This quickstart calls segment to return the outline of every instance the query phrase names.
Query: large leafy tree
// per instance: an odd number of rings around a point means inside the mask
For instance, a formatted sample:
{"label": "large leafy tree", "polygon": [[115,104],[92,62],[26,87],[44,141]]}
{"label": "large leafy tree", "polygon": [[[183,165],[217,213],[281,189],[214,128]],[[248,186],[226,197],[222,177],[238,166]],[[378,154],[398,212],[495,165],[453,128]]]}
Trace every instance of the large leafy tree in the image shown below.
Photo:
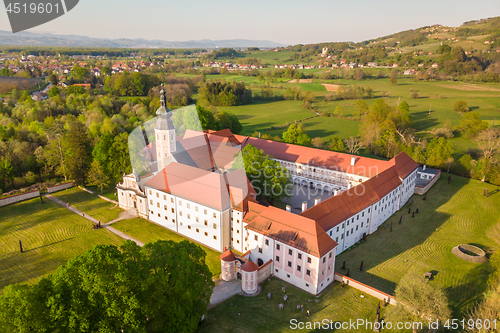
{"label": "large leafy tree", "polygon": [[291,124],[287,130],[282,135],[283,141],[287,143],[289,143],[301,145],[310,145],[311,143],[311,138],[305,133],[303,131],[302,127],[296,124]]}
{"label": "large leafy tree", "polygon": [[230,129],[232,133],[237,134],[241,132],[243,128],[236,115],[226,111],[222,111],[215,116],[216,120],[218,123],[218,128],[221,129]]}
{"label": "large leafy tree", "polygon": [[481,120],[479,114],[475,112],[471,112],[464,114],[456,128],[454,129],[462,133],[464,137],[471,139],[477,136],[481,132],[488,128],[488,123]]}
{"label": "large leafy tree", "polygon": [[79,121],[74,119],[69,121],[69,127],[64,139],[64,145],[65,161],[67,168],[68,175],[79,185],[86,185],[87,174],[92,160],[90,141],[85,125]]}
{"label": "large leafy tree", "polygon": [[241,156],[236,159],[233,165],[233,169],[245,168],[246,174],[257,193],[257,196],[268,201],[269,203],[273,204],[275,200],[283,200],[291,195],[290,191],[292,184],[288,176],[287,170],[280,165],[272,156],[266,154],[252,145],[246,145],[242,152]]}
{"label": "large leafy tree", "polygon": [[132,168],[130,162],[130,158],[128,146],[128,133],[122,133],[114,138],[113,144],[111,146],[109,150],[109,156],[108,169],[110,173],[110,177],[115,181],[119,181],[124,173],[128,173],[132,172]]}
{"label": "large leafy tree", "polygon": [[398,304],[387,311],[387,320],[393,323],[400,322],[406,322],[437,321],[435,320],[444,321],[450,317],[451,312],[448,306],[448,300],[444,290],[435,282],[426,280],[423,275],[414,272],[410,272],[401,279],[395,291],[395,297],[398,301]]}
{"label": "large leafy tree", "polygon": [[453,153],[453,149],[450,143],[444,138],[440,137],[441,138],[435,138],[430,141],[427,147],[426,153],[427,159],[427,164],[436,167],[443,167],[445,164],[451,157]]}
{"label": "large leafy tree", "polygon": [[7,331],[30,332],[190,332],[196,330],[200,318],[206,311],[214,285],[212,275],[205,262],[205,252],[198,246],[190,242],[159,241],[147,244],[142,248],[130,241],[126,241],[121,247],[100,245],[69,261],[67,265],[59,267],[55,274],[44,278],[34,285],[11,285],[5,288],[0,298],[0,329]]}

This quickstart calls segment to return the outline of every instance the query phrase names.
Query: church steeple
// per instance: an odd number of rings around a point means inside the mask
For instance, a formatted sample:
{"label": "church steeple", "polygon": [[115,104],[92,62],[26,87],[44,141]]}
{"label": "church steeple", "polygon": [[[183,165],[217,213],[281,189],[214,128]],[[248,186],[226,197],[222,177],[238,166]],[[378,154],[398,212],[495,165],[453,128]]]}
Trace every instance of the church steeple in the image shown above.
{"label": "church steeple", "polygon": [[167,107],[166,96],[162,83],[160,94],[160,102],[161,106],[156,110],[157,119],[155,127],[155,136],[157,167],[157,171],[160,171],[171,162],[176,161],[172,155],[176,150],[176,140],[175,127],[171,118],[173,112]]}

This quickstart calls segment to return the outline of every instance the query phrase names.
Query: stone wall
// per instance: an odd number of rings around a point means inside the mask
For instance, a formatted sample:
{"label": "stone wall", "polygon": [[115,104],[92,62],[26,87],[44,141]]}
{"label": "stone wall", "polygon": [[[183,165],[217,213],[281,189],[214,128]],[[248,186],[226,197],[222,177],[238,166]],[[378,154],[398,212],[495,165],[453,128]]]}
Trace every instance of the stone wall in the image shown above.
{"label": "stone wall", "polygon": [[390,295],[369,286],[335,272],[335,280],[340,282],[344,281],[345,284],[361,291],[379,299],[384,300],[390,304],[395,305],[397,304],[397,301]]}
{"label": "stone wall", "polygon": [[40,196],[40,194],[39,190],[34,190],[36,191],[32,191],[4,198],[0,199],[0,207],[3,206],[26,200],[36,197]]}
{"label": "stone wall", "polygon": [[67,183],[66,183],[50,187],[47,188],[47,192],[49,193],[53,193],[59,191],[69,188],[73,187],[74,185],[74,183],[73,182],[69,182]]}
{"label": "stone wall", "polygon": [[439,171],[428,184],[424,187],[415,186],[415,194],[424,195],[437,181],[440,177],[441,173],[441,171]]}
{"label": "stone wall", "polygon": [[270,259],[270,260],[258,268],[257,276],[257,280],[259,284],[266,280],[267,279],[272,275],[272,267],[273,269],[272,259]]}

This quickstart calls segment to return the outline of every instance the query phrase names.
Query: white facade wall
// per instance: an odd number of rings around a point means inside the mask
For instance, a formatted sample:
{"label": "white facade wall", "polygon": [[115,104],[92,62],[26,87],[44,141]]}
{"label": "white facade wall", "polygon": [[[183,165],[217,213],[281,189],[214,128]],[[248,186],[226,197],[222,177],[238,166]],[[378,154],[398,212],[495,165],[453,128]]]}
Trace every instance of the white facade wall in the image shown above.
{"label": "white facade wall", "polygon": [[244,213],[240,211],[232,209],[231,212],[231,248],[236,250],[241,253],[245,252],[244,250],[245,236],[244,234],[245,230],[243,226],[243,221]]}
{"label": "white facade wall", "polygon": [[230,247],[230,210],[221,211],[183,198],[177,197],[156,189],[146,187],[146,191],[148,195],[149,215],[149,219],[195,241],[221,252]]}

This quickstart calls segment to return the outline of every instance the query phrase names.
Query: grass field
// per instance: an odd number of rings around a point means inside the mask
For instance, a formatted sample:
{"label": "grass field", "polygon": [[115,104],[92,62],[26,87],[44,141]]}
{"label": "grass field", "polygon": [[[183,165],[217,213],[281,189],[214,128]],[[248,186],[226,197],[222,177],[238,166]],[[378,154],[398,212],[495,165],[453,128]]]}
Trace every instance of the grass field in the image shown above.
{"label": "grass field", "polygon": [[[290,319],[296,319],[303,322],[310,321],[321,321],[325,319],[340,322],[359,319],[363,319],[374,322],[376,318],[376,311],[379,300],[365,294],[363,298],[359,297],[364,293],[349,287],[342,288],[338,281],[332,284],[324,290],[320,296],[316,297],[282,281],[273,277],[270,282],[266,281],[262,285],[262,292],[256,297],[247,297],[236,295],[219,304],[208,311],[205,319],[199,327],[198,332],[263,332],[324,331],[319,329],[315,330],[293,330],[290,326]],[[288,299],[283,310],[278,310],[278,304],[283,302],[282,286],[286,286],[286,292]],[[371,330],[339,330],[343,332],[368,332]],[[296,308],[298,304],[303,304],[304,312],[300,311]],[[270,291],[272,298],[268,301],[267,296]],[[310,310],[311,316],[307,317],[306,310]],[[325,330],[330,332],[335,330]]]}
{"label": "grass field", "polygon": [[[443,173],[441,178],[427,194],[427,201],[415,194],[411,208],[413,212],[417,207],[420,211],[412,219],[407,206],[395,214],[362,244],[339,255],[336,259],[336,272],[347,273],[341,268],[344,260],[350,269],[350,277],[386,292],[392,294],[400,278],[409,270],[414,269],[421,273],[428,271],[434,272],[434,282],[446,288],[455,317],[463,313],[466,308],[481,298],[487,287],[488,278],[493,271],[500,268],[500,260],[498,256],[500,244],[491,231],[494,226],[500,224],[500,198],[499,187],[452,175],[451,184],[447,184],[448,174]],[[485,264],[470,263],[457,258],[451,251],[453,247],[463,243],[471,243],[483,248],[490,256],[489,262]],[[488,188],[493,195],[483,197],[483,188]],[[363,273],[358,270],[361,261],[365,261]],[[403,216],[402,224],[398,224],[400,216]],[[394,229],[390,233],[391,222]]]}
{"label": "grass field", "polygon": [[[40,198],[30,200],[0,208],[0,289],[9,284],[22,282],[27,283],[35,282],[42,276],[52,273],[61,265],[66,263],[70,259],[99,244],[111,244],[118,245],[122,243],[122,239],[104,229],[98,230],[92,230],[92,223],[68,210],[45,198],[45,204],[41,203]],[[19,246],[19,240],[23,242],[24,253],[20,253]]]}
{"label": "grass field", "polygon": [[111,203],[99,198],[97,194],[91,194],[82,190],[78,186],[52,194],[54,196],[87,214],[105,223],[117,218],[119,214],[122,210],[118,207]]}
{"label": "grass field", "polygon": [[242,135],[250,135],[257,131],[263,131],[270,128],[272,126],[281,126],[285,124],[315,116],[317,115],[312,111],[300,107],[301,101],[278,101],[276,102],[257,102],[247,105],[232,107],[218,107],[218,111],[228,111],[235,114],[243,125]]}
{"label": "grass field", "polygon": [[[129,220],[123,220],[112,224],[113,227],[145,243],[152,242],[159,240],[171,240],[177,242],[179,242],[187,239],[160,226],[140,218],[136,218]],[[197,244],[201,246],[206,253],[206,263],[213,275],[213,276],[218,278],[221,272],[220,253],[210,249],[197,243]]]}

